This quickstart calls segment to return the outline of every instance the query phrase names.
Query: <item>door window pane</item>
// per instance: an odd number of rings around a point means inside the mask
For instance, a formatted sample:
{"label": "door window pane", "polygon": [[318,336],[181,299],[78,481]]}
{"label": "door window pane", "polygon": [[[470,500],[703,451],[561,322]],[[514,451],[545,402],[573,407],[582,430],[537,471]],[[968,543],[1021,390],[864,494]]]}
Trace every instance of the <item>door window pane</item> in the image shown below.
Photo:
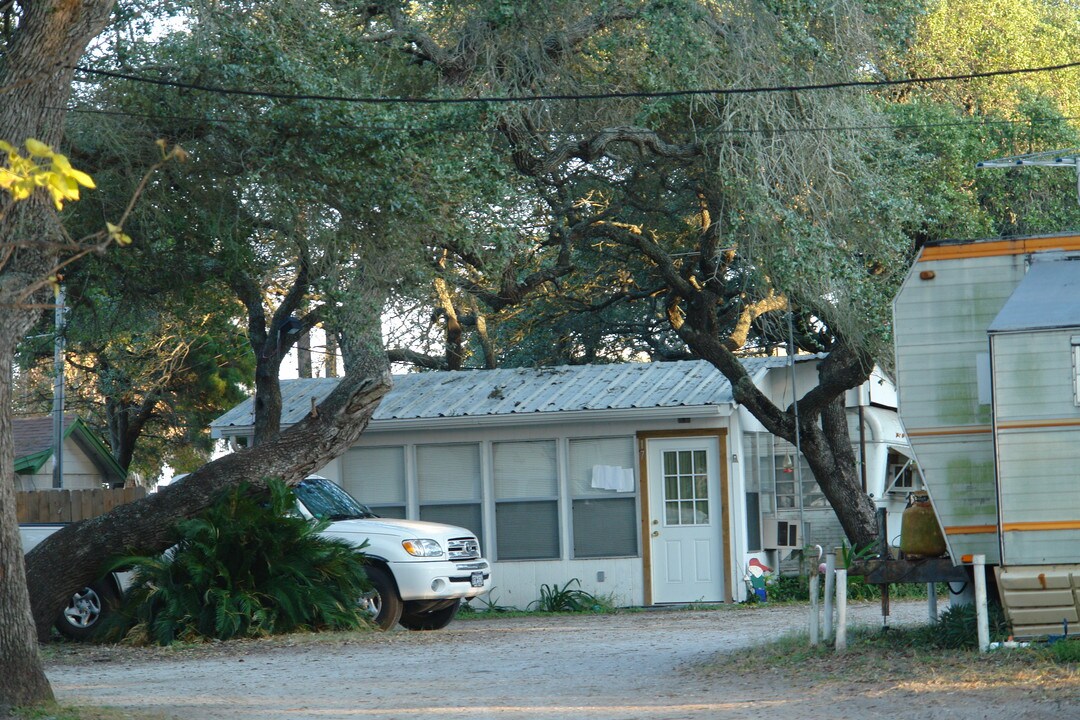
{"label": "door window pane", "polygon": [[666,451],[663,454],[665,500],[665,521],[667,525],[700,525],[709,523],[708,480],[706,454],[704,450]]}

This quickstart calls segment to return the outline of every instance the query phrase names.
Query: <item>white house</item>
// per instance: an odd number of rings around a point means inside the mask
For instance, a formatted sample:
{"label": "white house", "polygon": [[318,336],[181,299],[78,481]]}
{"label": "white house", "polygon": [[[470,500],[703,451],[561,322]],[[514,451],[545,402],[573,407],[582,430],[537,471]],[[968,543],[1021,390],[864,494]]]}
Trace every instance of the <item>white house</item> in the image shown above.
{"label": "white house", "polygon": [[[522,607],[538,597],[541,584],[561,586],[576,577],[586,591],[611,596],[620,606],[745,600],[744,576],[751,558],[775,568],[784,556],[807,543],[837,546],[843,534],[809,472],[799,468],[794,447],[773,437],[734,402],[728,379],[704,361],[415,373],[399,376],[357,445],[321,471],[381,515],[454,523],[476,532],[493,567],[495,602]],[[877,374],[862,388],[849,394],[854,439],[861,437],[868,492],[903,503],[913,475],[899,471],[907,462],[906,445],[895,416],[895,394],[889,382]],[[816,383],[816,356],[789,363],[787,358],[754,358],[743,361],[752,378],[774,401],[786,406],[793,400],[793,379],[800,395]],[[282,380],[283,427],[296,422],[335,387],[336,379]],[[250,399],[211,423],[214,437],[242,440],[252,435],[252,403]]]}
{"label": "white house", "polygon": [[[108,449],[82,420],[65,414],[63,426],[63,466],[62,490],[97,489],[109,486],[123,486],[127,473],[115,460]],[[50,416],[14,418],[12,424],[16,480],[16,490],[27,491],[53,489],[55,456],[54,421]]]}

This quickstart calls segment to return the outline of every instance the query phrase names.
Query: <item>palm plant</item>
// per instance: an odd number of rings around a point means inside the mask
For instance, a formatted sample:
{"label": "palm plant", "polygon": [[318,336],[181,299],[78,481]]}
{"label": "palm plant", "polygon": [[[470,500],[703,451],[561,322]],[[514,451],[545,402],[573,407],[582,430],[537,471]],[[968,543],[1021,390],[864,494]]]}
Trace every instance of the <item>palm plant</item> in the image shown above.
{"label": "palm plant", "polygon": [[177,523],[178,543],[164,555],[129,556],[115,560],[114,567],[133,567],[133,580],[118,614],[120,626],[112,628],[113,634],[121,633],[131,640],[167,644],[177,640],[220,639],[269,635],[304,629],[353,629],[368,623],[356,600],[369,589],[362,552],[347,542],[318,534],[325,524],[312,523],[292,513],[295,500],[292,491],[279,481],[270,481],[268,502],[245,484],[224,492],[217,502],[202,515]]}

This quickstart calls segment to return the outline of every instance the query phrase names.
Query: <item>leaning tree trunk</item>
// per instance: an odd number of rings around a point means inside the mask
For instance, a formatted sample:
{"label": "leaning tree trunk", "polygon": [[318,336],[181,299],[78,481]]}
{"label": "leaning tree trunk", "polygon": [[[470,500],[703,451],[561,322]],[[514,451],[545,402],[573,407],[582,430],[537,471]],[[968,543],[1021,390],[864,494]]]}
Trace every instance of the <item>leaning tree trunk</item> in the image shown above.
{"label": "leaning tree trunk", "polygon": [[[24,295],[30,286],[47,276],[55,262],[62,237],[56,213],[41,192],[14,205],[6,193],[0,192],[0,248],[5,252],[0,269],[0,706],[31,705],[53,698],[38,656],[28,600],[14,500],[13,450],[11,432],[11,375],[15,346],[35,320],[37,312],[26,307],[45,298]],[[45,0],[21,3],[22,16],[4,39],[0,64],[0,139],[19,146],[29,137],[54,146],[60,141],[74,66],[89,43],[104,27],[115,0]]]}
{"label": "leaning tree trunk", "polygon": [[389,374],[372,379],[348,373],[336,389],[304,420],[281,434],[275,441],[224,456],[188,475],[182,483],[172,485],[139,501],[123,505],[102,516],[65,527],[42,542],[26,557],[27,579],[38,636],[44,638],[71,594],[100,577],[102,564],[109,559],[135,550],[148,553],[162,552],[175,542],[174,525],[178,519],[190,517],[207,508],[222,489],[246,482],[263,487],[267,478],[276,477],[292,485],[346,451],[357,440],[390,385]]}
{"label": "leaning tree trunk", "polygon": [[[798,443],[816,480],[835,513],[848,539],[854,547],[864,547],[875,542],[877,537],[877,524],[873,503],[862,490],[855,457],[851,447],[844,407],[844,391],[861,385],[868,377],[872,364],[847,345],[838,343],[830,354],[819,366],[819,383],[799,400]],[[734,399],[747,409],[769,432],[796,445],[796,423],[793,408],[781,410],[756,386],[735,354],[716,335],[696,331],[684,325],[678,332],[693,351],[716,367],[731,382]]]}

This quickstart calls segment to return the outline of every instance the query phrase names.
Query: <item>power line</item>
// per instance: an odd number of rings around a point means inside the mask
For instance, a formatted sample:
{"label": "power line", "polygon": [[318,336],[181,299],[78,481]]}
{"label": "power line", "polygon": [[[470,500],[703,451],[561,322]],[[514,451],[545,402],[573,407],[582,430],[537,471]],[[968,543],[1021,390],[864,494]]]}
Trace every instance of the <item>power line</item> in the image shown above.
{"label": "power line", "polygon": [[299,94],[204,85],[96,69],[80,66],[70,66],[76,71],[85,75],[99,76],[170,87],[227,95],[235,95],[294,101],[329,101],[376,105],[453,105],[487,103],[508,103],[542,101],[573,101],[619,99],[655,99],[702,96],[726,96],[786,92],[802,92],[835,89],[885,87],[960,81],[995,77],[1052,72],[1080,67],[1080,61],[1048,66],[1006,69],[962,74],[894,79],[838,82],[816,84],[763,86],[744,88],[726,88],[570,94],[545,94],[514,96],[484,96],[460,98],[431,98],[412,96],[390,97]]}

